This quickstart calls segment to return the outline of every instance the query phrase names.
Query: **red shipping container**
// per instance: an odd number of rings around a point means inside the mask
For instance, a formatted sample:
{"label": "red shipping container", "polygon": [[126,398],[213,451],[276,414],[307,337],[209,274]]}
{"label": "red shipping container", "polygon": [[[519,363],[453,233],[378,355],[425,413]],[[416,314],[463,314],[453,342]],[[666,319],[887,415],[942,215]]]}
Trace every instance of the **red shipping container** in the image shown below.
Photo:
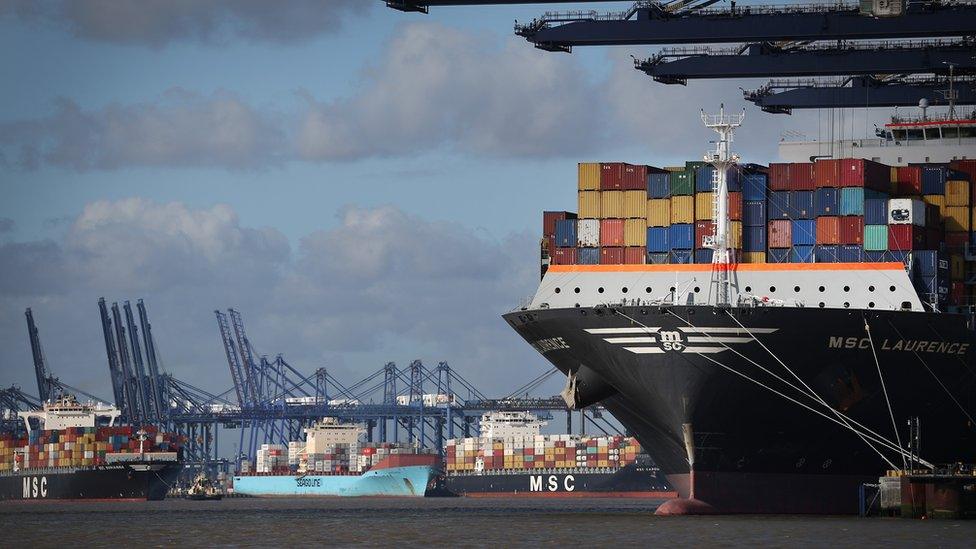
{"label": "red shipping container", "polygon": [[715,223],[711,221],[697,221],[695,224],[695,236],[694,249],[701,249],[704,247],[703,242],[706,236],[715,236]]}
{"label": "red shipping container", "polygon": [[816,221],[816,240],[817,244],[828,245],[835,245],[841,243],[840,232],[840,217],[826,216],[824,217],[818,217]]}
{"label": "red shipping container", "polygon": [[815,188],[830,187],[841,187],[841,160],[837,159],[822,159],[815,162],[814,168]]}
{"label": "red shipping container", "polygon": [[575,265],[577,262],[577,248],[556,248],[554,253],[552,256],[552,264],[557,265]]}
{"label": "red shipping container", "polygon": [[601,171],[600,186],[601,190],[623,190],[623,163],[601,163]]}
{"label": "red shipping container", "polygon": [[609,265],[624,264],[624,247],[603,247],[601,250],[601,264]]}
{"label": "red shipping container", "polygon": [[950,303],[952,304],[959,305],[964,304],[966,295],[965,288],[965,284],[961,282],[952,282],[950,289]]}
{"label": "red shipping container", "polygon": [[626,247],[624,253],[624,264],[645,264],[647,247],[639,246],[641,247]]}
{"label": "red shipping container", "polygon": [[965,160],[954,160],[950,162],[950,167],[951,169],[963,172],[967,174],[971,183],[976,183],[976,159],[969,159]]}
{"label": "red shipping container", "polygon": [[840,160],[840,182],[842,187],[864,187],[886,192],[890,190],[890,184],[891,170],[889,166],[869,160],[848,158]]}
{"label": "red shipping container", "polygon": [[910,251],[916,249],[923,249],[926,243],[926,237],[924,228],[913,225],[888,225],[888,249],[894,251]]}
{"label": "red shipping container", "polygon": [[624,220],[620,219],[604,219],[600,221],[600,242],[601,246],[612,247],[624,246]]}
{"label": "red shipping container", "polygon": [[969,232],[948,231],[943,234],[940,234],[941,238],[938,241],[944,241],[947,247],[954,248],[961,248],[969,242],[970,236]]}
{"label": "red shipping container", "polygon": [[729,201],[728,207],[729,209],[729,217],[731,220],[742,221],[743,205],[743,196],[741,192],[730,192],[728,197]]}
{"label": "red shipping container", "polygon": [[840,244],[859,245],[863,245],[864,227],[864,218],[859,216],[846,216],[840,218]]}
{"label": "red shipping container", "polygon": [[556,221],[568,219],[576,219],[577,217],[576,213],[561,211],[543,211],[543,236],[554,236],[555,234]]}
{"label": "red shipping container", "polygon": [[639,165],[623,164],[622,171],[622,175],[621,188],[625,190],[647,190],[647,166]]}
{"label": "red shipping container", "polygon": [[770,164],[769,171],[769,189],[775,191],[779,191],[814,190],[814,163],[790,163],[788,164]]}
{"label": "red shipping container", "polygon": [[918,196],[922,194],[922,172],[921,167],[913,166],[902,166],[897,168],[897,191],[898,195]]}
{"label": "red shipping container", "polygon": [[768,222],[768,248],[789,248],[792,246],[791,221],[787,220],[773,220]]}

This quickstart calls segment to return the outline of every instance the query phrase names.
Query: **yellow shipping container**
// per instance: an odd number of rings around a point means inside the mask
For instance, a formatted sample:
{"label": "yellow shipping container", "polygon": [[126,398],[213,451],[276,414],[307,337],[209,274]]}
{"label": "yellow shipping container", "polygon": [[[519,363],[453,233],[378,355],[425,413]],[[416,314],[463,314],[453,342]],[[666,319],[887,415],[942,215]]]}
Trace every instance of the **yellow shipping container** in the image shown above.
{"label": "yellow shipping container", "polygon": [[766,252],[742,252],[742,263],[766,263]]}
{"label": "yellow shipping container", "polygon": [[624,217],[634,219],[645,219],[647,216],[647,191],[635,190],[624,191]]}
{"label": "yellow shipping container", "polygon": [[713,193],[708,192],[706,193],[697,193],[695,196],[695,221],[708,221],[712,220],[712,209]]}
{"label": "yellow shipping container", "polygon": [[729,244],[732,249],[741,249],[742,247],[743,226],[741,221],[730,221],[729,232]]}
{"label": "yellow shipping container", "polygon": [[588,219],[597,219],[601,218],[601,191],[580,191],[578,194],[578,214],[579,218]]}
{"label": "yellow shipping container", "polygon": [[891,194],[898,195],[898,168],[894,166],[890,168],[890,179],[889,190]]}
{"label": "yellow shipping container", "polygon": [[647,207],[647,226],[652,227],[665,227],[671,224],[671,199],[649,199]]}
{"label": "yellow shipping container", "polygon": [[970,182],[962,180],[947,181],[945,194],[947,206],[970,206]]}
{"label": "yellow shipping container", "polygon": [[925,195],[922,197],[924,202],[934,205],[938,207],[942,218],[945,218],[946,214],[945,210],[946,204],[946,200],[944,195]]}
{"label": "yellow shipping container", "polygon": [[600,163],[578,163],[578,190],[600,190],[600,184],[601,170]]}
{"label": "yellow shipping container", "polygon": [[601,219],[615,219],[624,217],[624,191],[601,191]]}
{"label": "yellow shipping container", "polygon": [[669,172],[679,172],[684,171],[687,169],[683,166],[678,166],[674,167],[665,167],[664,169]]}
{"label": "yellow shipping container", "polygon": [[950,255],[950,267],[951,279],[955,281],[961,281],[965,279],[966,266],[965,264],[964,257],[959,255]]}
{"label": "yellow shipping container", "polygon": [[695,200],[693,196],[674,196],[670,198],[671,204],[671,224],[684,223],[693,223],[695,219],[694,211],[695,209]]}
{"label": "yellow shipping container", "polygon": [[646,241],[647,227],[644,219],[627,219],[624,223],[624,246],[637,246],[641,247],[646,246]]}
{"label": "yellow shipping container", "polygon": [[971,213],[969,207],[948,206],[944,208],[945,229],[948,231],[970,231]]}

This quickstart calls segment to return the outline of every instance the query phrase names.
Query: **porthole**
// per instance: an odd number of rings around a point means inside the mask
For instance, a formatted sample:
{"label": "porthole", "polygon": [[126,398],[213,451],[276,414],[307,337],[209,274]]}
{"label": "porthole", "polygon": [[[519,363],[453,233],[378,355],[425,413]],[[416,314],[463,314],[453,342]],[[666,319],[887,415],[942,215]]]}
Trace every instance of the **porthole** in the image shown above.
{"label": "porthole", "polygon": [[604,289],[603,287],[599,287],[598,289],[598,293],[604,293]]}
{"label": "porthole", "polygon": [[889,287],[890,292],[894,292],[896,291],[896,287],[893,285]]}
{"label": "porthole", "polygon": [[645,290],[646,293],[650,294],[652,292],[652,288],[650,287],[646,287]]}
{"label": "porthole", "polygon": [[557,287],[558,288],[555,288],[554,292],[558,294],[559,293],[561,292],[561,289]]}
{"label": "porthole", "polygon": [[775,286],[771,286],[769,289],[770,293],[775,293],[776,289]]}
{"label": "porthole", "polygon": [[579,287],[576,287],[574,290],[575,293],[579,294],[581,290],[580,289]]}
{"label": "porthole", "polygon": [[845,302],[844,305],[845,308],[849,308],[850,307],[850,303],[849,302]]}
{"label": "porthole", "polygon": [[824,291],[825,293],[825,288],[824,286],[820,286],[819,288],[819,292],[823,293]]}
{"label": "porthole", "polygon": [[868,306],[870,307],[868,308],[873,308],[875,307],[875,303],[873,302],[869,302]]}
{"label": "porthole", "polygon": [[848,286],[844,286],[843,290],[844,292],[848,292],[850,291],[850,287]]}
{"label": "porthole", "polygon": [[746,286],[745,288],[745,292],[750,293],[752,290],[751,286]]}
{"label": "porthole", "polygon": [[819,305],[820,308],[825,308],[825,304],[824,302],[820,302]]}
{"label": "porthole", "polygon": [[875,291],[875,286],[872,285],[868,287],[870,293]]}
{"label": "porthole", "polygon": [[622,289],[622,293],[626,293],[628,292],[628,288],[627,287],[623,287]]}
{"label": "porthole", "polygon": [[795,292],[798,293],[800,292],[800,288],[799,286],[795,286],[794,289]]}
{"label": "porthole", "polygon": [[694,289],[694,293],[699,293],[700,291],[700,287],[695,287]]}

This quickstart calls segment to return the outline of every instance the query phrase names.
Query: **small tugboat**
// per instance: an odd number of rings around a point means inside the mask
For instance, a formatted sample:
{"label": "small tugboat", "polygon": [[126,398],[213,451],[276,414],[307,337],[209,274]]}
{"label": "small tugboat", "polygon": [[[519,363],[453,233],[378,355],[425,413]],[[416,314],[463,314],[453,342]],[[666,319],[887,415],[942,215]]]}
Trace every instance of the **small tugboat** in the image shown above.
{"label": "small tugboat", "polygon": [[186,499],[199,501],[212,500],[222,500],[223,494],[213,481],[201,472],[194,480],[193,484],[186,493]]}

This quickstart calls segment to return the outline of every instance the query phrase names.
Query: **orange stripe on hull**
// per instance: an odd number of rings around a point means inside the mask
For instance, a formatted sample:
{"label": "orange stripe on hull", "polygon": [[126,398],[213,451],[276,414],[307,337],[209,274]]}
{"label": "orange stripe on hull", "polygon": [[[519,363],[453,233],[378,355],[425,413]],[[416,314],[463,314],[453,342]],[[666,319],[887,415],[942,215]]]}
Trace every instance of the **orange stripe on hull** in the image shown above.
{"label": "orange stripe on hull", "polygon": [[[887,263],[781,263],[749,264],[740,263],[727,265],[728,270],[746,272],[809,271],[886,271],[905,270],[904,264],[899,262]],[[657,272],[710,272],[718,266],[711,264],[669,264],[637,265],[624,264],[620,265],[550,265],[547,271],[557,273],[585,273],[590,272],[597,273],[620,272],[626,273]]]}
{"label": "orange stripe on hull", "polygon": [[577,498],[628,498],[673,499],[678,497],[677,492],[667,491],[610,491],[604,492],[584,491],[582,492],[470,492],[463,494],[464,497],[481,498],[560,498],[564,499]]}

